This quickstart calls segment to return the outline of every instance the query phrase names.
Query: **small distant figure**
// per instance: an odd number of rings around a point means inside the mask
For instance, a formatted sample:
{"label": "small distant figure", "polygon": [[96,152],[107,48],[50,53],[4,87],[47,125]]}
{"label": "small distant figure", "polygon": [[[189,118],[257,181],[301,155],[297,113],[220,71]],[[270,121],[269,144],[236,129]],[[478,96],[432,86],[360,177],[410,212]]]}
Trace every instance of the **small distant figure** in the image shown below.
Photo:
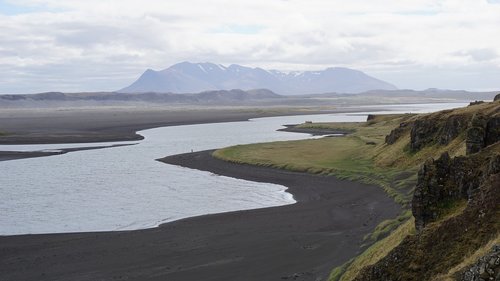
{"label": "small distant figure", "polygon": [[193,149],[191,149],[191,153],[193,153]]}

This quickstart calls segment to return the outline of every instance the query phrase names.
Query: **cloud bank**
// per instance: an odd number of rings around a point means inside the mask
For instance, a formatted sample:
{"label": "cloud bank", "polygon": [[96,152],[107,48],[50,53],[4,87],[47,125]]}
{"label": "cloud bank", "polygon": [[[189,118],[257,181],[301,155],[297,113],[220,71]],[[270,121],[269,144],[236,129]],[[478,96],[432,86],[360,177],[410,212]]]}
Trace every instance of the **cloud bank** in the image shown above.
{"label": "cloud bank", "polygon": [[358,69],[404,88],[422,89],[431,87],[475,90],[500,89],[500,2],[489,0],[414,0],[400,1],[378,0],[371,1],[313,0],[255,0],[251,1],[201,0],[170,1],[148,0],[90,0],[84,1],[28,0],[0,1],[0,93],[30,93],[48,91],[108,91],[118,89],[131,83],[147,68],[162,69],[181,61],[231,63],[281,70],[314,70],[334,66],[342,66]]}

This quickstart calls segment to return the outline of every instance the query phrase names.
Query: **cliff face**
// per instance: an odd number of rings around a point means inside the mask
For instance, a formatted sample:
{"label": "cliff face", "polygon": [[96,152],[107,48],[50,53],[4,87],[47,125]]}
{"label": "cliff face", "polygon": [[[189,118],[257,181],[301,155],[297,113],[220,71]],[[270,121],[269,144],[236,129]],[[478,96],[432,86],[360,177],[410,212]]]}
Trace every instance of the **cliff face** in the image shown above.
{"label": "cliff face", "polygon": [[[409,132],[410,136],[410,141],[408,145],[410,151],[417,152],[426,147],[434,145],[446,146],[459,137],[462,137],[466,142],[467,153],[475,153],[483,148],[496,142],[500,139],[500,107],[497,102],[474,104],[462,110],[447,110],[435,113],[417,117],[407,122],[402,123],[396,128],[386,137],[385,142],[389,145],[393,144],[403,136]],[[486,109],[486,113],[481,110]]]}
{"label": "cliff face", "polygon": [[484,115],[480,113],[476,113],[473,117],[470,123],[469,127],[467,131],[466,141],[466,145],[467,153],[475,153],[481,150],[481,149],[498,141],[500,137],[500,116],[495,116],[489,117]]}
{"label": "cliff face", "polygon": [[[500,177],[497,175],[492,177],[478,190],[477,195],[460,215],[450,218],[439,224],[422,229],[419,234],[406,237],[402,242],[385,257],[377,263],[362,270],[355,280],[434,280],[435,276],[446,272],[463,261],[464,257],[471,254],[492,239],[500,229],[498,221],[498,206],[500,202],[498,194],[498,187],[500,183]],[[459,279],[460,273],[454,278]]]}
{"label": "cliff face", "polygon": [[[386,256],[373,265],[364,268],[354,280],[434,280],[441,274],[450,274],[449,270],[463,263],[465,258],[488,243],[500,233],[500,102],[496,101],[485,105],[474,105],[464,109],[443,112],[417,117],[393,130],[386,138],[386,144],[394,143],[409,133],[408,153],[414,153],[424,149],[431,150],[437,146],[445,146],[453,142],[466,147],[466,155],[452,157],[446,152],[433,159],[429,159],[421,166],[412,202],[412,208],[417,234],[408,236]],[[484,277],[488,267],[489,273],[495,275],[498,270],[498,265],[487,266],[483,263],[469,268],[465,265],[453,271],[453,279],[478,280],[480,272]]]}
{"label": "cliff face", "polygon": [[436,160],[428,160],[421,168],[418,175],[418,180],[412,202],[412,212],[415,218],[415,224],[417,231],[421,231],[425,226],[439,218],[446,209],[446,205],[452,204],[458,200],[473,200],[475,193],[484,182],[491,176],[500,172],[500,154],[494,154],[476,155],[469,157],[460,157],[450,158],[448,154],[444,153],[441,157]]}

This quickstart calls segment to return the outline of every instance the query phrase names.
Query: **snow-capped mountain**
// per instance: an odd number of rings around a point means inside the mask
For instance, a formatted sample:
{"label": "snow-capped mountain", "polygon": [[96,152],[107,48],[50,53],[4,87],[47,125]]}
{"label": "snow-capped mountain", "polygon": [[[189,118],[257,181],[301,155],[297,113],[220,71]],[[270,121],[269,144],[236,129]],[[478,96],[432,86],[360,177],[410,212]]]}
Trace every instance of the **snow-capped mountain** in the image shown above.
{"label": "snow-capped mountain", "polygon": [[211,90],[218,90],[241,89],[245,90],[254,89],[268,89],[279,94],[289,95],[333,92],[342,93],[357,93],[372,90],[395,90],[395,86],[370,76],[360,71],[346,68],[336,67],[318,71],[291,72],[287,73],[274,70],[265,70],[261,68],[252,68],[234,64],[227,67],[219,64],[182,62],[160,71],[156,71],[149,69],[144,72],[139,79],[129,86],[118,91],[126,93],[162,92],[181,93],[192,93]]}

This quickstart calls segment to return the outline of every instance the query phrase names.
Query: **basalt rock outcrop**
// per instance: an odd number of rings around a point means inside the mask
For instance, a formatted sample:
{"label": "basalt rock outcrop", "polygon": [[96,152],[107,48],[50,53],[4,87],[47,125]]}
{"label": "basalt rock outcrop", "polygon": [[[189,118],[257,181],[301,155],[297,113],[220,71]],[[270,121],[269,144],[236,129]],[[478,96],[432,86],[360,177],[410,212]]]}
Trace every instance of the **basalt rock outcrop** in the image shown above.
{"label": "basalt rock outcrop", "polygon": [[[498,215],[500,211],[500,174],[498,169],[500,165],[500,144],[495,144],[493,149],[457,159],[451,159],[445,155],[433,162],[426,163],[426,167],[421,173],[416,193],[421,193],[415,196],[413,211],[416,222],[417,234],[408,236],[386,256],[373,265],[365,267],[354,280],[361,281],[374,281],[402,280],[409,281],[434,280],[435,276],[446,273],[452,268],[461,263],[466,255],[472,253],[495,237],[500,231],[500,223]],[[445,212],[453,210],[457,203],[466,205],[464,210],[458,214],[450,215]],[[470,174],[466,167],[473,167],[480,162],[479,170],[473,169]],[[465,165],[464,169],[456,165]],[[433,223],[437,219],[442,219],[437,223]],[[497,151],[494,155],[491,150]]]}
{"label": "basalt rock outcrop", "polygon": [[467,154],[476,153],[483,148],[496,142],[500,140],[500,116],[495,116],[489,118],[481,114],[475,114],[473,117],[467,130],[466,139],[466,150]]}
{"label": "basalt rock outcrop", "polygon": [[[410,151],[417,152],[423,148],[432,145],[444,146],[449,144],[459,136],[466,141],[466,146],[467,154],[478,152],[483,148],[500,140],[500,103],[497,102],[490,103],[480,103],[469,106],[469,110],[464,110],[456,112],[452,110],[448,110],[422,116],[416,117],[411,120],[401,123],[400,126],[392,130],[385,138],[385,143],[391,145],[398,141],[403,136],[409,132],[410,138],[408,145]],[[485,116],[481,111],[481,106],[485,104],[491,104],[487,109],[491,111]]]}
{"label": "basalt rock outcrop", "polygon": [[436,160],[430,159],[423,164],[418,174],[418,179],[412,202],[412,212],[415,219],[415,226],[417,231],[421,231],[425,226],[439,218],[446,210],[448,206],[461,199],[466,200],[472,200],[474,193],[490,175],[500,173],[500,154],[495,154],[478,157],[456,157],[451,159],[448,153],[444,153]]}
{"label": "basalt rock outcrop", "polygon": [[399,126],[391,131],[390,134],[385,137],[385,143],[389,144],[390,145],[395,143],[406,131],[409,127],[409,123],[405,122],[401,122]]}

